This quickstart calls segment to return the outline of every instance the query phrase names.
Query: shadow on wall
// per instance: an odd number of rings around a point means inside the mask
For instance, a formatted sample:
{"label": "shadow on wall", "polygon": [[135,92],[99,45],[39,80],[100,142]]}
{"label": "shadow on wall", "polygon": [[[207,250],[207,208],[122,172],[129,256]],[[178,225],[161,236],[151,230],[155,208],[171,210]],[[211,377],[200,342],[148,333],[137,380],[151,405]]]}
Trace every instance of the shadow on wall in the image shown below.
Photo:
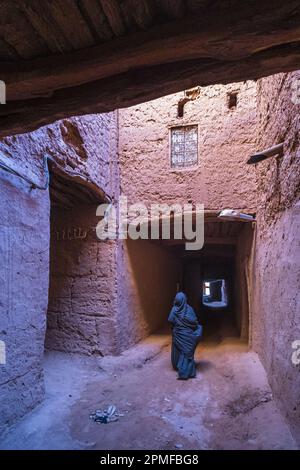
{"label": "shadow on wall", "polygon": [[167,325],[167,318],[177,290],[177,283],[181,284],[182,272],[182,261],[161,247],[146,240],[132,240],[128,239],[123,244],[123,274],[121,279],[120,302],[120,322],[124,335],[121,339],[121,345],[125,341],[131,344],[145,337],[151,333]]}
{"label": "shadow on wall", "polygon": [[86,354],[102,355],[117,353],[115,319],[116,309],[115,254],[116,244],[114,240],[98,241],[94,229],[98,221],[96,215],[96,205],[82,205],[73,210],[67,211],[60,209],[53,209],[51,217],[52,232],[51,237],[51,258],[50,281],[47,331],[45,345],[49,349]]}
{"label": "shadow on wall", "polygon": [[34,190],[16,176],[4,173],[1,169],[0,197],[0,330],[0,434],[11,424],[28,412],[44,398],[44,386],[42,365],[43,345],[47,304],[49,253],[49,197],[47,192]]}

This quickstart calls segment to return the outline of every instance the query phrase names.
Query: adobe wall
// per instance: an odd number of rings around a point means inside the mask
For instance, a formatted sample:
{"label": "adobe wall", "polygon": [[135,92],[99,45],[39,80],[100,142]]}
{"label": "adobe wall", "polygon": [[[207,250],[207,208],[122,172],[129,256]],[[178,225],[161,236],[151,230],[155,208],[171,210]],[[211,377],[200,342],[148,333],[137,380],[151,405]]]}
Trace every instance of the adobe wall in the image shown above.
{"label": "adobe wall", "polygon": [[0,340],[5,342],[6,350],[6,364],[0,364],[0,433],[5,430],[6,426],[22,416],[42,400],[44,393],[42,362],[44,343],[45,324],[48,298],[49,234],[49,200],[48,193],[30,189],[29,185],[15,176],[9,175],[0,169],[0,199],[1,203],[0,214]]}
{"label": "adobe wall", "polygon": [[259,200],[254,271],[254,285],[252,323],[252,346],[259,353],[267,372],[270,384],[283,412],[300,442],[300,381],[299,366],[292,364],[292,341],[300,339],[300,255],[299,244],[300,222],[300,171],[299,160],[300,154],[299,141],[300,119],[300,105],[293,102],[295,94],[294,87],[300,84],[300,71],[289,74],[279,74],[258,81],[258,105],[259,129],[257,149],[261,150],[284,141],[284,158],[273,158],[257,164],[258,202]]}
{"label": "adobe wall", "polygon": [[[51,217],[50,281],[46,339],[45,344],[46,348],[74,353],[103,355],[116,353],[118,349],[116,339],[117,284],[116,279],[116,245],[115,240],[99,241],[96,236],[95,228],[100,219],[96,215],[96,206],[81,205],[70,211],[54,208]],[[81,231],[82,238],[63,238],[63,232],[67,232],[70,227]]]}
{"label": "adobe wall", "polygon": [[[42,400],[44,393],[42,362],[46,325],[46,318],[48,302],[49,261],[50,207],[48,190],[31,189],[29,184],[15,175],[11,175],[0,168],[0,340],[6,343],[6,364],[0,366],[0,434],[7,426],[26,413]],[[0,159],[28,177],[41,184],[45,183],[44,156],[48,155],[61,165],[88,175],[103,189],[109,194],[113,194],[116,178],[110,177],[116,166],[111,163],[115,158],[117,136],[115,113],[105,115],[81,117],[59,122],[31,133],[3,139],[0,143]]]}
{"label": "adobe wall", "polygon": [[[201,88],[199,98],[185,104],[183,118],[177,117],[178,101],[183,98],[184,93],[178,93],[119,111],[119,125],[120,130],[119,143],[121,192],[133,202],[158,203],[186,202],[204,203],[206,209],[237,208],[252,211],[256,210],[255,179],[254,169],[244,164],[248,157],[255,150],[256,130],[256,88],[254,82],[248,81],[244,83],[236,83],[224,86],[218,85]],[[170,168],[170,126],[198,124],[198,164],[190,168],[180,169]],[[228,109],[228,93],[232,91],[238,91],[237,108]]]}
{"label": "adobe wall", "polygon": [[237,326],[240,333],[240,337],[248,341],[251,348],[252,321],[251,314],[252,294],[251,275],[253,267],[253,256],[255,232],[255,223],[245,223],[239,235],[235,252],[235,281],[234,285],[235,301],[235,310]]}
{"label": "adobe wall", "polygon": [[[96,214],[97,205],[80,205],[71,210],[52,208],[51,215],[50,283],[47,330],[45,346],[49,349],[86,354],[95,354],[100,355],[113,354],[117,352],[115,316],[117,311],[116,251],[117,247],[115,241],[100,241],[96,236],[95,228],[100,219]],[[83,118],[79,128],[86,154],[86,165],[82,162],[76,166],[76,172],[87,172],[101,188],[105,190],[112,199],[118,199],[118,172],[117,151],[118,133],[116,114],[88,116],[88,124]],[[69,229],[73,233],[74,229],[87,234],[84,238],[62,237]],[[75,162],[73,157],[69,163]]]}
{"label": "adobe wall", "polygon": [[117,136],[117,123],[116,112],[107,114],[89,115],[81,117],[75,117],[54,123],[49,126],[43,127],[33,132],[5,138],[0,141],[0,157],[2,161],[8,161],[10,165],[21,169],[43,183],[44,171],[43,158],[47,156],[55,161],[67,170],[74,170],[89,177],[101,188],[110,195],[114,193],[117,179],[113,175],[115,171]]}

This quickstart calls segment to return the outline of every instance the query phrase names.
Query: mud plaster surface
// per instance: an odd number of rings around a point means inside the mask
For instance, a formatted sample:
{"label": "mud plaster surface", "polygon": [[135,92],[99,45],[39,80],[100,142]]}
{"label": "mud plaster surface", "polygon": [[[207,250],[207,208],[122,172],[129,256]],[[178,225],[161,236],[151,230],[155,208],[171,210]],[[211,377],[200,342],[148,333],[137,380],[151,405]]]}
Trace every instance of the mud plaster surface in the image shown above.
{"label": "mud plaster surface", "polygon": [[[178,381],[170,363],[170,335],[162,334],[151,337],[117,357],[109,356],[101,360],[89,357],[51,352],[46,357],[46,401],[10,430],[0,445],[1,449],[173,449],[178,445],[185,449],[295,449],[296,445],[287,426],[276,407],[262,366],[257,355],[248,351],[244,344],[234,338],[216,342],[202,343],[198,348],[196,356],[198,372],[197,378],[189,381]],[[114,403],[123,415],[118,422],[98,425],[89,419],[90,412]]]}

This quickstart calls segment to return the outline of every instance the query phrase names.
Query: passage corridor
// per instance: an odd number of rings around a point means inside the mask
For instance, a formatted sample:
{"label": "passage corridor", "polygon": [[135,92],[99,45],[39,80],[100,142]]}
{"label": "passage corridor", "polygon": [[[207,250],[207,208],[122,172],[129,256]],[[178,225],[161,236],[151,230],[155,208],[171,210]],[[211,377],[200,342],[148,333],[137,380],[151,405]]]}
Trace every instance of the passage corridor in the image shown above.
{"label": "passage corridor", "polygon": [[[46,387],[46,400],[10,430],[2,441],[1,448],[8,449],[203,449],[296,449],[296,444],[273,399],[264,370],[257,355],[247,351],[247,346],[235,338],[209,340],[199,345],[196,353],[197,377],[188,381],[178,381],[170,363],[170,336],[164,333],[154,335],[118,356],[110,356],[100,359],[56,352],[47,353],[45,361]],[[97,424],[89,418],[90,413],[114,404],[120,414],[118,421],[105,424]]]}

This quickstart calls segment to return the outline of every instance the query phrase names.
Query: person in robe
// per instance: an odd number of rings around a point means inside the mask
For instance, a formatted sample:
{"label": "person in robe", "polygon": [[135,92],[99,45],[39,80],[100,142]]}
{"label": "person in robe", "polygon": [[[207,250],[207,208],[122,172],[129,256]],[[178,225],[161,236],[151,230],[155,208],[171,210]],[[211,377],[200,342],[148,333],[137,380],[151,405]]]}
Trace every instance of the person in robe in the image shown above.
{"label": "person in robe", "polygon": [[194,358],[195,349],[200,340],[202,333],[202,327],[199,323],[194,310],[187,302],[187,296],[182,292],[178,292],[175,297],[173,306],[169,315],[168,320],[172,325],[172,343],[171,360],[173,368],[178,371],[178,379],[184,380],[196,377],[196,368]]}

